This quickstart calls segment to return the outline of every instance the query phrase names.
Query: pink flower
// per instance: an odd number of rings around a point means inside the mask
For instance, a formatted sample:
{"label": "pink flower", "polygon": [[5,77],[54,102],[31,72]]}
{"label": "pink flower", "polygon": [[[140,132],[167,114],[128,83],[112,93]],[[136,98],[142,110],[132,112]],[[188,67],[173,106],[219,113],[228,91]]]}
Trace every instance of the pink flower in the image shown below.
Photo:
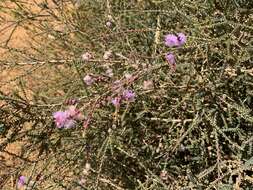
{"label": "pink flower", "polygon": [[63,111],[58,111],[54,113],[53,112],[53,116],[56,126],[59,128],[63,128],[65,124],[68,119],[68,115],[67,112]]}
{"label": "pink flower", "polygon": [[186,34],[181,33],[179,33],[177,34],[178,40],[178,45],[181,46],[185,44],[187,39],[188,38],[184,35]]}
{"label": "pink flower", "polygon": [[183,46],[186,42],[187,38],[185,34],[181,33],[176,34],[178,35],[170,34],[165,35],[165,45],[169,47],[178,47]]}
{"label": "pink flower", "polygon": [[173,53],[167,53],[165,57],[166,59],[169,63],[170,64],[175,64],[176,62],[175,61],[175,57]]}
{"label": "pink flower", "polygon": [[135,93],[131,90],[124,90],[122,96],[123,94],[123,98],[127,101],[130,102],[134,101],[135,97]]}
{"label": "pink flower", "polygon": [[112,103],[117,109],[120,105],[121,97],[114,97],[116,98],[112,99]]}
{"label": "pink flower", "polygon": [[75,126],[76,122],[75,120],[71,119],[67,119],[64,124],[64,128],[69,129],[69,128],[73,128]]}
{"label": "pink flower", "polygon": [[27,180],[25,176],[20,176],[18,182],[18,188],[19,188],[23,187],[26,183]]}
{"label": "pink flower", "polygon": [[83,61],[89,61],[92,57],[92,55],[88,52],[84,52],[86,53],[82,54],[82,56],[81,56]]}
{"label": "pink flower", "polygon": [[75,126],[76,122],[76,120],[82,120],[84,116],[81,113],[75,106],[69,106],[69,108],[67,110],[63,111],[58,111],[54,113],[53,114],[54,121],[56,125],[56,127],[61,128],[71,128]]}
{"label": "pink flower", "polygon": [[90,75],[86,75],[83,79],[83,80],[86,84],[87,85],[89,86],[93,84],[94,80]]}
{"label": "pink flower", "polygon": [[165,36],[165,45],[169,47],[179,46],[178,45],[178,39],[176,35],[172,34],[169,34]]}
{"label": "pink flower", "polygon": [[172,70],[175,71],[176,67],[176,62],[175,57],[173,53],[167,53],[165,57],[169,64]]}

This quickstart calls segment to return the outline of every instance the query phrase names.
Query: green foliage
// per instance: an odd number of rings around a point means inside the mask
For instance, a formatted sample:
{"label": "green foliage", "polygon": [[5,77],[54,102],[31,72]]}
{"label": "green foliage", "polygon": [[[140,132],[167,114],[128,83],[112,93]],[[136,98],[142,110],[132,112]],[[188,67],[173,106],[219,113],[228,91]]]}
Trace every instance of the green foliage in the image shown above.
{"label": "green foliage", "polygon": [[[165,1],[147,0],[109,0],[105,1],[83,0],[75,4],[67,1],[55,2],[52,6],[44,2],[40,12],[26,12],[28,4],[16,1],[19,24],[31,33],[31,49],[24,52],[14,48],[8,48],[11,54],[29,63],[35,61],[29,73],[13,79],[20,82],[18,92],[8,95],[1,91],[0,98],[3,102],[0,112],[1,136],[3,140],[0,145],[0,150],[6,153],[8,143],[22,141],[21,164],[15,166],[15,174],[27,173],[34,182],[33,189],[110,189],[249,189],[253,188],[252,164],[253,134],[252,91],[253,87],[252,38],[252,2],[245,0],[208,1],[176,0]],[[53,121],[52,113],[67,108],[66,99],[78,98],[78,107],[87,118],[73,129],[57,129]],[[117,110],[111,103],[111,98],[118,95],[114,85],[115,80],[120,80],[120,87],[134,90],[137,95],[135,101],[123,104]],[[187,35],[187,42],[185,46],[177,48],[164,47],[164,34],[182,32]],[[173,72],[164,58],[165,53],[173,51],[177,58],[177,70]],[[101,79],[91,86],[83,84],[83,76],[91,73]],[[29,87],[24,81],[32,76],[39,83],[31,89],[31,98],[26,97]],[[92,52],[93,58],[84,62],[79,58],[85,52]],[[155,88],[144,89],[143,84],[145,80],[153,81]],[[114,53],[110,59],[104,60],[103,55],[108,49]],[[111,68],[115,74],[112,78],[104,76],[107,68]],[[131,73],[134,80],[129,80],[124,77],[125,73]],[[105,25],[109,20],[113,24],[109,27]],[[47,14],[47,19],[40,19],[43,14]],[[83,185],[79,180],[86,180]],[[37,175],[44,176],[40,180]],[[31,19],[29,15],[36,15]],[[61,26],[59,30],[55,25]]]}

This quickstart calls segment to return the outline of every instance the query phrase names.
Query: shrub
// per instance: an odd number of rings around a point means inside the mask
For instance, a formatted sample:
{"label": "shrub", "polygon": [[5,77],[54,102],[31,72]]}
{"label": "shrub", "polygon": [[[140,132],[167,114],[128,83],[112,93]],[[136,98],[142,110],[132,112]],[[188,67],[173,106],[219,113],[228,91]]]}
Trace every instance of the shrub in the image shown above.
{"label": "shrub", "polygon": [[[2,91],[0,97],[3,101],[0,114],[1,122],[1,151],[18,159],[10,170],[1,174],[8,179],[13,175],[17,181],[22,174],[21,184],[29,186],[34,189],[216,189],[252,189],[252,136],[253,132],[252,97],[253,92],[252,50],[251,1],[197,1],[183,0],[159,1],[149,0],[145,1],[123,0],[92,1],[87,0],[73,2],[69,1],[45,1],[36,5],[35,10],[30,10],[28,2],[14,1],[14,8],[10,10],[6,6],[7,1],[3,2],[3,10],[15,17],[17,27],[23,27],[29,33],[31,45],[26,50],[22,50],[6,46],[14,59],[8,58],[8,63],[4,60],[2,65],[21,67],[16,61],[23,61],[28,68],[26,73],[11,80],[19,82],[18,90],[10,94]],[[7,145],[15,142],[22,142],[22,152],[17,155],[9,152]],[[173,46],[164,41],[167,34],[172,36]],[[177,42],[183,34],[187,37],[186,43]],[[81,114],[77,120],[76,113]],[[11,184],[5,182],[6,187]]]}

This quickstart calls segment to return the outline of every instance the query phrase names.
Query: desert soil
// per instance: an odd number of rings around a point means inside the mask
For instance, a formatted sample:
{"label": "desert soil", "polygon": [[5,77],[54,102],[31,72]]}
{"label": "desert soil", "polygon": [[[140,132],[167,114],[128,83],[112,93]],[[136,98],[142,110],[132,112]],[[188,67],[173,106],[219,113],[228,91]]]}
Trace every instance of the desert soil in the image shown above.
{"label": "desert soil", "polygon": [[[12,25],[14,18],[10,15],[10,11],[14,7],[16,7],[16,5],[7,1],[3,2],[0,2],[0,54],[0,90],[6,94],[10,94],[13,90],[18,89],[18,85],[14,79],[24,74],[28,70],[29,70],[31,66],[8,67],[5,63],[9,60],[15,61],[12,56],[4,47],[6,44],[7,39],[8,41],[8,47],[16,48],[22,50],[29,48],[29,36],[25,29],[21,27],[15,28],[15,25]],[[22,147],[22,142],[16,142],[9,144],[5,150],[11,153],[11,154],[7,154],[0,151],[0,189],[4,188],[6,189],[10,189],[14,188],[16,181],[15,177],[10,174],[13,169],[13,165],[21,164],[21,160],[11,155],[13,154],[20,155]],[[39,10],[37,4],[43,1],[41,0],[24,0],[23,2],[27,3],[30,8],[30,10],[35,11]],[[7,186],[2,186],[5,182],[6,176],[8,179]],[[5,139],[0,137],[0,145]],[[9,8],[9,12],[3,12],[7,7]],[[4,103],[0,100],[0,105]],[[35,84],[33,80],[31,84]],[[6,7],[2,9],[1,7]],[[11,39],[9,40],[10,35]]]}

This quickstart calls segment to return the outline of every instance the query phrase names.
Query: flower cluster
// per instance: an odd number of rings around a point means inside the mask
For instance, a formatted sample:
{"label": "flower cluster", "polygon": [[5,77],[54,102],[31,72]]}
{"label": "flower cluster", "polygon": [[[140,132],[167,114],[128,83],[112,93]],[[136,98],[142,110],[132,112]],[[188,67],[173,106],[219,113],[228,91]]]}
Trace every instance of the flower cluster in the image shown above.
{"label": "flower cluster", "polygon": [[[83,79],[84,83],[88,86],[90,86],[94,83],[98,81],[98,79],[91,74],[87,74],[87,75],[83,77]],[[112,58],[113,52],[110,50],[106,51],[105,50],[103,57],[104,60],[110,60],[108,59]],[[85,53],[81,56],[83,61],[88,61],[92,58],[94,57],[88,52],[87,52]],[[112,69],[108,68],[105,74],[109,77],[113,77],[113,73]]]}
{"label": "flower cluster", "polygon": [[[183,46],[186,42],[187,38],[185,34],[181,33],[176,34],[178,35],[171,34],[167,34],[165,37],[165,45],[169,47],[179,47]],[[175,56],[172,52],[168,52],[165,56],[165,58],[169,64],[172,70],[175,71],[176,69],[176,63]]]}
{"label": "flower cluster", "polygon": [[178,35],[171,34],[167,34],[165,37],[165,45],[169,47],[179,47],[183,46],[186,42],[187,38],[186,38],[185,34],[181,33],[176,34]]}
{"label": "flower cluster", "polygon": [[133,102],[135,99],[135,93],[131,90],[124,90],[122,94],[123,99],[127,101],[128,102]]}
{"label": "flower cluster", "polygon": [[131,90],[124,90],[121,95],[118,96],[112,99],[112,101],[111,101],[113,105],[117,108],[120,106],[121,101],[132,102],[135,100],[136,94]]}
{"label": "flower cluster", "polygon": [[[53,113],[53,116],[56,127],[61,128],[71,128],[75,126],[77,122],[84,119],[83,116],[77,108],[76,110],[76,106],[78,102],[78,101],[74,99],[70,99],[65,102],[69,107],[65,111],[61,111],[61,110]],[[125,102],[129,103],[134,101],[136,96],[135,92],[131,90],[125,89],[124,88],[120,80],[115,80],[117,81],[114,81],[112,86],[112,90],[117,96],[112,99],[111,100],[111,96],[108,100],[117,108],[119,108],[121,103]],[[85,75],[82,80],[86,84],[84,85],[90,86],[97,82],[108,80],[108,77],[111,78],[114,76],[113,70],[109,67],[107,67],[107,69],[103,75],[102,76],[98,76],[91,73]],[[94,57],[89,52],[85,52],[81,57],[83,61],[88,61]],[[113,56],[113,52],[110,50],[104,52],[103,59],[106,60],[110,60]],[[132,74],[127,73],[126,72],[124,76],[126,82],[130,83],[135,79]],[[153,85],[154,84],[147,83],[146,86],[147,89],[151,89]],[[84,122],[84,126],[87,126],[90,120],[91,116]]]}
{"label": "flower cluster", "polygon": [[71,128],[75,126],[76,122],[76,121],[84,119],[83,118],[83,116],[78,109],[74,106],[69,106],[69,108],[67,110],[63,111],[58,111],[54,113],[53,112],[53,116],[56,126],[59,128]]}
{"label": "flower cluster", "polygon": [[121,98],[122,97],[118,96],[112,99],[112,104],[117,108],[120,106]]}

